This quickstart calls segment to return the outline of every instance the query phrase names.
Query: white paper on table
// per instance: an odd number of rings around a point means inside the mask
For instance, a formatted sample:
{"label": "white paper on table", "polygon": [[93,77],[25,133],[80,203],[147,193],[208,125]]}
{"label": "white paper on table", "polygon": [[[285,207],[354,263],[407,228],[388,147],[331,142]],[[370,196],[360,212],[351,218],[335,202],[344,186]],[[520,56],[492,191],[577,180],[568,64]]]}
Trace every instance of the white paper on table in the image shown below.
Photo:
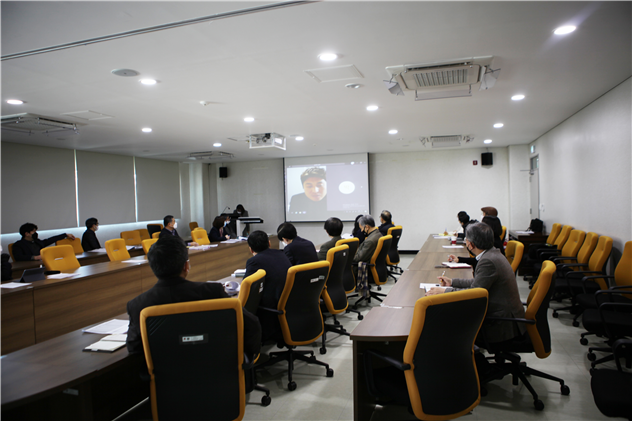
{"label": "white paper on table", "polygon": [[102,340],[92,344],[85,347],[84,349],[94,351],[107,351],[109,352],[114,351],[125,346],[125,342],[111,341],[106,341]]}
{"label": "white paper on table", "polygon": [[125,320],[113,319],[112,320],[102,323],[87,329],[81,330],[85,333],[106,334],[122,334],[127,332],[128,328],[129,321]]}
{"label": "white paper on table", "polygon": [[425,289],[427,291],[435,287],[440,287],[442,286],[438,283],[420,283],[420,287],[421,289]]}
{"label": "white paper on table", "polygon": [[440,235],[433,235],[433,238],[436,239],[450,239],[450,236]]}
{"label": "white paper on table", "polygon": [[105,248],[97,248],[99,249],[95,249],[88,251],[91,252],[98,252],[105,253],[107,252]]}
{"label": "white paper on table", "polygon": [[528,231],[514,231],[518,234],[529,235],[535,233],[532,231],[526,230]]}
{"label": "white paper on table", "polygon": [[443,245],[445,246],[441,246],[444,248],[465,248],[461,245]]}
{"label": "white paper on table", "polygon": [[442,262],[442,265],[446,266],[450,268],[471,268],[472,266],[468,264],[464,263],[448,262]]}
{"label": "white paper on table", "polygon": [[0,283],[0,288],[17,288],[23,286],[31,285],[31,283],[27,283],[11,282],[7,282],[9,283],[1,284]]}
{"label": "white paper on table", "polygon": [[102,338],[101,341],[109,341],[122,342],[126,342],[127,336],[127,334],[112,334]]}
{"label": "white paper on table", "polygon": [[144,262],[144,260],[123,260],[125,261],[121,261],[121,263],[129,263],[140,264]]}
{"label": "white paper on table", "polygon": [[242,240],[236,239],[230,239],[223,242],[228,244],[232,243],[237,243],[241,241]]}
{"label": "white paper on table", "polygon": [[47,279],[63,279],[75,276],[77,274],[71,273],[58,273],[60,274],[47,275]]}
{"label": "white paper on table", "polygon": [[129,245],[125,247],[127,248],[125,249],[129,250],[133,249],[137,246],[131,246]]}

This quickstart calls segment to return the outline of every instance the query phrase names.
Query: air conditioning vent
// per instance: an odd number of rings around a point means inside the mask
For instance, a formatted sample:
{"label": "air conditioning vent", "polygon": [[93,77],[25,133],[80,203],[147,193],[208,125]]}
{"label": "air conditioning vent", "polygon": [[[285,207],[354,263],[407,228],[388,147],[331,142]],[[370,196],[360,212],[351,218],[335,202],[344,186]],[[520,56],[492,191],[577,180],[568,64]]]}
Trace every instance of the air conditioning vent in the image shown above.
{"label": "air conditioning vent", "polygon": [[474,137],[470,135],[445,135],[441,136],[437,136],[423,137],[418,138],[425,147],[427,143],[430,143],[433,149],[434,148],[461,147],[461,142],[467,143],[474,139]]}
{"label": "air conditioning vent", "polygon": [[401,75],[406,90],[415,90],[429,88],[470,85],[478,82],[480,67],[479,65],[469,64],[471,65],[463,65],[426,69],[422,68],[418,69],[409,69]]}
{"label": "air conditioning vent", "polygon": [[2,129],[6,129],[23,133],[49,133],[65,131],[73,131],[78,134],[78,127],[80,124],[49,117],[27,113],[11,115],[1,117],[1,125]]}

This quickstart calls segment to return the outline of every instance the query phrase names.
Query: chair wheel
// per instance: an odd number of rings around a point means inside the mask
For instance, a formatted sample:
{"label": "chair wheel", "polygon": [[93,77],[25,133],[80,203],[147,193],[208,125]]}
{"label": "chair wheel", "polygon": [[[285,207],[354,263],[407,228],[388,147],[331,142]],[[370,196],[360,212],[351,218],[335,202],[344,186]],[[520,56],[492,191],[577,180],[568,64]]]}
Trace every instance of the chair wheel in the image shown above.
{"label": "chair wheel", "polygon": [[588,353],[587,356],[588,360],[591,361],[591,362],[596,360],[596,355],[592,353]]}
{"label": "chair wheel", "polygon": [[557,312],[555,310],[552,314],[553,318],[558,318],[559,316]]}
{"label": "chair wheel", "polygon": [[565,396],[569,395],[570,393],[570,388],[566,385],[562,385],[561,388],[561,394]]}
{"label": "chair wheel", "polygon": [[288,383],[288,389],[289,391],[293,391],[296,390],[297,386],[296,382],[293,381]]}
{"label": "chair wheel", "polygon": [[340,325],[340,322],[337,320],[335,320],[334,323],[336,325]]}
{"label": "chair wheel", "polygon": [[261,400],[261,405],[265,407],[265,406],[269,406],[271,402],[271,398],[269,396],[265,395],[264,395]]}
{"label": "chair wheel", "polygon": [[334,375],[334,370],[330,368],[327,368],[326,375],[326,377],[333,377]]}
{"label": "chair wheel", "polygon": [[587,339],[582,337],[580,340],[580,344],[585,345],[589,344],[588,343],[588,340]]}
{"label": "chair wheel", "polygon": [[321,347],[320,350],[320,354],[323,355],[321,354],[326,354],[327,351],[325,347]]}
{"label": "chair wheel", "polygon": [[382,290],[380,285],[379,287],[378,285],[377,290],[380,291]]}
{"label": "chair wheel", "polygon": [[534,401],[534,405],[535,409],[540,411],[544,409],[544,405],[542,401],[538,399]]}
{"label": "chair wheel", "polygon": [[358,315],[357,319],[359,320],[363,320],[364,316],[362,314],[358,314]]}
{"label": "chair wheel", "polygon": [[577,321],[573,321],[572,324],[574,327],[579,327],[579,322]]}

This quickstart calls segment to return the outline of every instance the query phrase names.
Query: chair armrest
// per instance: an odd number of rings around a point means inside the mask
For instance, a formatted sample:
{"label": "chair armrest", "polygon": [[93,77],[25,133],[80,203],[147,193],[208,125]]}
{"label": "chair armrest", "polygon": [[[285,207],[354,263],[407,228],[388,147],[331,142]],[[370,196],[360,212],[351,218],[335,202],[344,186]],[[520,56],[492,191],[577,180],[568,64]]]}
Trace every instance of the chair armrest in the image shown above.
{"label": "chair armrest", "polygon": [[606,279],[604,280],[610,279],[614,279],[614,276],[604,275],[597,275],[593,276],[585,276],[581,279],[582,283],[582,287],[584,291],[584,293],[587,293],[586,287],[591,279]]}
{"label": "chair armrest", "polygon": [[521,323],[532,324],[536,324],[535,320],[520,318],[508,318],[502,317],[488,316],[484,318],[486,319],[484,320],[488,320],[509,321],[513,321]]}
{"label": "chair armrest", "polygon": [[270,312],[277,314],[283,314],[283,311],[278,310],[276,309],[268,308],[260,306],[259,309]]}
{"label": "chair armrest", "polygon": [[577,257],[567,256],[559,256],[549,259],[552,260],[554,263],[555,261],[568,260],[577,261]]}
{"label": "chair armrest", "polygon": [[242,365],[243,371],[248,370],[254,367],[254,362],[255,358],[250,359],[247,353],[244,352],[244,361]]}
{"label": "chair armrest", "polygon": [[[623,303],[605,302],[599,305],[599,312],[602,323],[607,337],[614,340],[615,336],[610,331],[609,326],[606,322],[604,313],[607,311],[612,311],[618,308],[628,308],[632,310],[632,303]],[[601,290],[603,291],[598,291],[598,293],[605,292],[609,290]],[[625,291],[618,291],[615,293],[620,293]]]}
{"label": "chair armrest", "polygon": [[374,356],[382,360],[395,367],[401,371],[406,371],[411,369],[410,364],[406,364],[401,361],[386,355],[378,351],[372,350],[366,350],[365,353],[365,359],[368,355],[369,359]]}
{"label": "chair armrest", "polygon": [[632,288],[632,286],[628,285],[623,285],[621,286],[612,286],[608,289],[611,290],[625,289]]}
{"label": "chair armrest", "polygon": [[[610,289],[606,290],[600,290],[595,293],[595,295],[606,294],[632,294],[632,291],[627,291],[615,289],[616,287],[611,287]],[[630,288],[629,286],[625,286],[623,287],[619,287],[620,288]],[[621,304],[625,304],[627,303],[623,303]]]}
{"label": "chair armrest", "polygon": [[537,253],[538,257],[538,259],[545,260],[549,258],[550,257],[555,256],[560,254],[560,250],[554,249],[544,249],[546,250],[542,250]]}
{"label": "chair armrest", "polygon": [[411,369],[410,365],[394,359],[374,350],[366,350],[363,355],[364,369],[368,392],[372,397],[379,398],[379,393],[376,387],[373,374],[372,357],[376,357],[397,368],[402,371],[405,371]]}
{"label": "chair armrest", "polygon": [[615,356],[615,361],[618,369],[621,373],[623,371],[619,359],[620,357],[624,356],[629,359],[632,355],[632,339],[619,339],[612,344],[613,353]]}

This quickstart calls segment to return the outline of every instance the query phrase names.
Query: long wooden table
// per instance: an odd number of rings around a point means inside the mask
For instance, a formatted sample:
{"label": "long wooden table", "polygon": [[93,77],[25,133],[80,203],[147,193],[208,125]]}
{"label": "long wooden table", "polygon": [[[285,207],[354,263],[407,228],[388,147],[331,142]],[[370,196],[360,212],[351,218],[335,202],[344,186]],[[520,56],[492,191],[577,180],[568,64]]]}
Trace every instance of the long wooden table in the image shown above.
{"label": "long wooden table", "polygon": [[[109,262],[83,266],[72,272],[75,277],[56,280],[48,279],[13,289],[1,289],[2,306],[1,310],[2,350],[3,355],[112,317],[125,312],[127,302],[153,286],[157,281],[148,264],[145,256],[130,258],[129,262]],[[238,268],[244,268],[247,260],[251,255],[246,242],[227,244],[223,243],[204,251],[190,250],[189,257],[191,268],[188,279],[192,281],[201,282],[220,279],[229,276]],[[270,240],[273,248],[278,248],[278,239],[274,235]]]}
{"label": "long wooden table", "polygon": [[374,349],[401,359],[412,322],[414,306],[417,300],[425,295],[425,291],[420,288],[420,283],[434,283],[445,270],[445,275],[451,278],[472,278],[472,269],[451,269],[435,268],[447,259],[449,253],[458,256],[469,256],[465,248],[454,248],[447,249],[442,246],[450,244],[449,237],[445,239],[435,239],[430,235],[427,240],[408,268],[399,278],[397,282],[391,289],[380,307],[373,307],[351,334],[353,350],[354,420],[359,421],[370,420],[375,407],[374,403],[367,390],[363,362],[363,355],[366,349]]}

